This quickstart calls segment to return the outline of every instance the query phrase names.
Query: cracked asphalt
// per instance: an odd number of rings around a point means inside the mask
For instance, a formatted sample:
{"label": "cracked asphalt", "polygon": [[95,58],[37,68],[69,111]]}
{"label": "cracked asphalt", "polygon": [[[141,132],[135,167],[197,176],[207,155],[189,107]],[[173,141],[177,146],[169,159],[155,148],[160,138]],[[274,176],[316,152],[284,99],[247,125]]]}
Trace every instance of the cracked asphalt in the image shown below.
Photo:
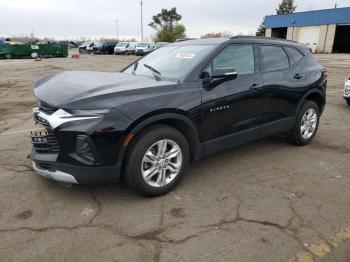
{"label": "cracked asphalt", "polygon": [[326,66],[329,72],[327,107],[322,117],[319,131],[312,144],[305,147],[294,147],[278,137],[265,139],[216,154],[208,158],[192,164],[183,182],[172,192],[165,196],[156,198],[145,198],[133,193],[122,184],[91,186],[64,186],[36,175],[26,157],[31,147],[26,130],[33,128],[31,108],[37,103],[32,95],[32,80],[58,70],[85,70],[118,71],[136,58],[129,56],[104,56],[82,55],[80,59],[67,58],[45,59],[39,63],[28,60],[0,60],[0,261],[211,261],[223,261],[314,262],[319,261],[350,262],[350,109],[342,98],[345,77],[350,74],[350,55],[317,55],[318,60]]}

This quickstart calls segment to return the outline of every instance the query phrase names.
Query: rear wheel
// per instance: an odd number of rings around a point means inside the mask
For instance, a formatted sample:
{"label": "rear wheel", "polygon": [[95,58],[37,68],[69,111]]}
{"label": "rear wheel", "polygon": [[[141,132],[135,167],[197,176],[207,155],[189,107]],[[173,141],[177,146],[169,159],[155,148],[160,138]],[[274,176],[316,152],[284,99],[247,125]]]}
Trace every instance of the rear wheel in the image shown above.
{"label": "rear wheel", "polygon": [[156,196],[168,193],[180,182],[184,175],[188,165],[190,156],[188,143],[185,137],[177,130],[171,127],[163,125],[157,125],[147,128],[134,139],[129,148],[126,160],[125,173],[125,179],[131,188],[144,195],[151,196]]}
{"label": "rear wheel", "polygon": [[295,125],[289,137],[289,141],[294,144],[302,146],[310,143],[317,132],[319,124],[319,120],[320,114],[318,106],[314,101],[306,100],[300,110],[297,117]]}

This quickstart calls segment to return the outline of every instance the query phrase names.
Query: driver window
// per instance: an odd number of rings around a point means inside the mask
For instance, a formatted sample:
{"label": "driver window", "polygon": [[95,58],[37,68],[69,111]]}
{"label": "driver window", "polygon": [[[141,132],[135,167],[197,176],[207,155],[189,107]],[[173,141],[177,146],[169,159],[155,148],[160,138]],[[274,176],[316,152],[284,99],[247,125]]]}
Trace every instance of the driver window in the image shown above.
{"label": "driver window", "polygon": [[[249,45],[231,45],[227,47],[213,59],[212,64],[212,70],[223,68],[235,68],[238,73],[238,75],[251,74],[255,72],[254,67],[254,53],[253,46]],[[207,67],[206,69],[203,71],[207,71]]]}

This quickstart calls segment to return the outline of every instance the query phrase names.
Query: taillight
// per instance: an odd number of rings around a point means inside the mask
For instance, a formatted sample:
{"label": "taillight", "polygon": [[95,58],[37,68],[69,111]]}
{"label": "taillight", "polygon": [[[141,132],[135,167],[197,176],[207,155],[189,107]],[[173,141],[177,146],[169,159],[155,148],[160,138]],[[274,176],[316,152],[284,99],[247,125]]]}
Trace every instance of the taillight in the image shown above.
{"label": "taillight", "polygon": [[326,68],[324,68],[323,67],[322,72],[325,77],[326,80],[328,76],[328,72]]}

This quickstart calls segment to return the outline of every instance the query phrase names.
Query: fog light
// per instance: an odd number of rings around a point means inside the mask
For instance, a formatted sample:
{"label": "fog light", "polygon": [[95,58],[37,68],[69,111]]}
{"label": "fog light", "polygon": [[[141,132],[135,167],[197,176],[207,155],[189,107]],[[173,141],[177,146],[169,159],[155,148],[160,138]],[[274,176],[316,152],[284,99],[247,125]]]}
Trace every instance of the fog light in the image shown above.
{"label": "fog light", "polygon": [[80,157],[89,162],[93,163],[95,162],[95,158],[93,152],[92,154],[90,143],[87,137],[82,135],[78,135],[76,139],[76,154]]}

